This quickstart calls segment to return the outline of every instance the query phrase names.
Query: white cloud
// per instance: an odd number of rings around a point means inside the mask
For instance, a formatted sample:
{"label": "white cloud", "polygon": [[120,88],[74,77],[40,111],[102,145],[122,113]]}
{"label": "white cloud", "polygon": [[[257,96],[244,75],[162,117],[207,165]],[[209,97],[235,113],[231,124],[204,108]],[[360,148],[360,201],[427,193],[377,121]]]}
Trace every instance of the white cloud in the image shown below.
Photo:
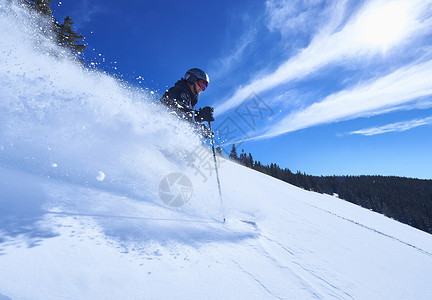
{"label": "white cloud", "polygon": [[377,127],[365,129],[354,131],[350,133],[351,135],[355,134],[369,136],[386,133],[393,132],[401,132],[409,130],[420,126],[427,125],[431,125],[432,123],[432,117],[427,117],[429,118],[418,119],[407,121],[394,123],[379,127]]}
{"label": "white cloud", "polygon": [[328,123],[376,114],[379,110],[382,112],[392,107],[403,105],[421,97],[432,95],[432,60],[423,63],[399,69],[388,75],[350,89],[330,95],[320,102],[311,105],[303,110],[295,112],[286,117],[267,131],[267,135],[274,136],[324,123]]}
{"label": "white cloud", "polygon": [[[215,108],[215,112],[219,115],[224,113],[240,104],[251,92],[260,93],[286,83],[301,79],[316,72],[329,64],[343,61],[354,58],[357,59],[365,55],[379,53],[383,49],[380,43],[374,44],[364,33],[370,15],[378,10],[385,14],[387,5],[390,5],[396,1],[379,1],[375,0],[367,3],[349,20],[341,30],[335,32],[336,24],[332,24],[332,26],[324,26],[322,31],[317,34],[307,48],[304,49],[295,56],[290,58],[284,62],[272,73],[256,78],[251,82],[245,86],[241,87],[228,99]],[[413,34],[413,30],[418,27],[418,19],[425,9],[430,3],[420,0],[399,0],[398,3],[401,3],[404,12],[408,18],[405,22],[405,26],[401,28],[398,35],[392,37],[385,46],[386,48],[401,41],[410,34]],[[391,16],[383,15],[383,18],[390,18]],[[335,14],[341,14],[339,9]],[[379,31],[383,34],[384,31]]]}
{"label": "white cloud", "polygon": [[266,0],[266,13],[268,21],[267,26],[270,31],[278,31],[284,34],[289,34],[294,31],[304,31],[308,30],[310,26],[316,26],[317,17],[324,0],[293,0],[289,1],[279,0]]}
{"label": "white cloud", "polygon": [[241,59],[244,58],[244,54],[247,48],[252,42],[256,33],[252,30],[243,36],[239,41],[236,46],[234,51],[228,55],[217,60],[217,66],[215,70],[211,72],[211,80],[219,78],[231,71],[234,66],[236,66]]}

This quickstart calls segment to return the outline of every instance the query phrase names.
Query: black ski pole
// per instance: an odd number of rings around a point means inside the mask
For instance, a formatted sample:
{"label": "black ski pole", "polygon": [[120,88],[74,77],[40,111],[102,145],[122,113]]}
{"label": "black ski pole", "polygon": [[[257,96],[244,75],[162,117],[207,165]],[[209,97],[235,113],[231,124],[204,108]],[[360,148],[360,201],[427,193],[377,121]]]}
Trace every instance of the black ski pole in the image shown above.
{"label": "black ski pole", "polygon": [[209,120],[208,122],[210,133],[211,142],[213,155],[215,165],[215,169],[218,187],[219,197],[221,205],[223,221],[224,224],[225,222],[225,214],[223,201],[222,197],[221,188],[218,170],[217,163],[216,154],[214,145],[214,141],[213,136],[211,132],[211,124]]}

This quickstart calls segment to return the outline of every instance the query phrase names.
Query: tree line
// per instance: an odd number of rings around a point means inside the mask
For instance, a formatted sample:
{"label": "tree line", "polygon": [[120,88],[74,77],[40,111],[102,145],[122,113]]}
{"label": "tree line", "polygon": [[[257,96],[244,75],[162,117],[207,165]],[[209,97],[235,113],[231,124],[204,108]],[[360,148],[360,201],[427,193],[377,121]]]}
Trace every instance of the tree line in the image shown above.
{"label": "tree line", "polygon": [[342,199],[379,213],[403,223],[432,234],[432,180],[425,180],[410,178],[391,176],[316,176],[308,175],[299,171],[295,173],[288,169],[279,167],[275,162],[268,165],[263,165],[260,161],[254,160],[251,153],[246,155],[243,149],[239,156],[235,145],[233,145],[229,157],[230,159],[248,167],[286,182],[307,190],[331,195],[335,195]]}
{"label": "tree line", "polygon": [[78,33],[72,28],[74,23],[70,16],[65,17],[61,24],[55,19],[53,15],[53,11],[51,7],[52,0],[19,0],[23,5],[45,17],[49,19],[50,21],[47,28],[41,27],[39,28],[46,34],[54,34],[57,45],[63,47],[71,52],[76,57],[82,53],[86,47],[84,43],[84,37]]}

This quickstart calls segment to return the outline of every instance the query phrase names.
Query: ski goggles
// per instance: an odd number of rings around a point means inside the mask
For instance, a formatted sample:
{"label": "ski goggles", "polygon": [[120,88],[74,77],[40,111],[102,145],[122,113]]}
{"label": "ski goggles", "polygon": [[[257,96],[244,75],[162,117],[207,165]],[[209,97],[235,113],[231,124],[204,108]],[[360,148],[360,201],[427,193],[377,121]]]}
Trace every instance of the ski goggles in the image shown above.
{"label": "ski goggles", "polygon": [[198,84],[202,91],[204,91],[208,86],[208,82],[206,82],[206,81],[202,79],[198,81]]}

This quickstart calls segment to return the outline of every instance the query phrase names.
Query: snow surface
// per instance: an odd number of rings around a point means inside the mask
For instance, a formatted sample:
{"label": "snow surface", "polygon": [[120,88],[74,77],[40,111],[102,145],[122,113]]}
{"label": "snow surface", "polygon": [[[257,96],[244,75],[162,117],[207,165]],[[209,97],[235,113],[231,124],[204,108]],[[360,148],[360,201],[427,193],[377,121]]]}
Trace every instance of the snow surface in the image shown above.
{"label": "snow surface", "polygon": [[[431,235],[331,196],[306,191],[225,160],[218,161],[224,205],[220,204],[211,153],[187,127],[152,103],[152,96],[99,72],[82,69],[29,25],[44,21],[8,1],[0,0],[0,299],[334,299],[431,299],[432,290],[432,239]],[[160,184],[167,175],[177,172],[186,175],[193,183],[193,195],[183,207],[175,208],[165,205],[159,194]],[[239,220],[253,221],[257,225],[245,223]],[[227,223],[221,222],[226,213]]]}

